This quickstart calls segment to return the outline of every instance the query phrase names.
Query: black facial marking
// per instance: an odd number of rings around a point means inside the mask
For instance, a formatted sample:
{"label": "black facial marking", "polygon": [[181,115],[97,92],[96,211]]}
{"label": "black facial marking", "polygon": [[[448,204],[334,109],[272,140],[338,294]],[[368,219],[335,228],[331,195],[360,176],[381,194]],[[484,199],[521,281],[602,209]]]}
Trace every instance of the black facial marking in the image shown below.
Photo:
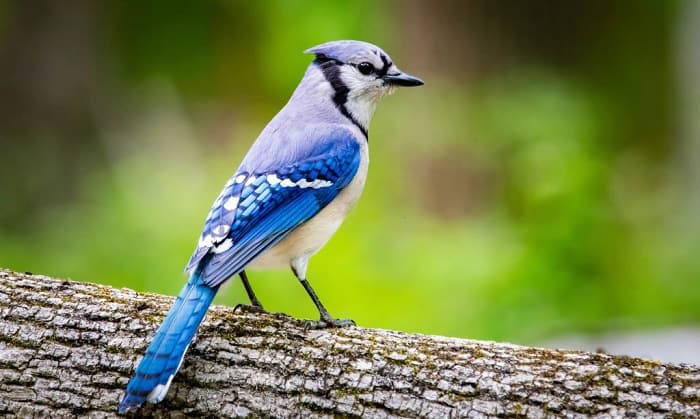
{"label": "black facial marking", "polygon": [[332,61],[334,60],[330,58],[323,54],[316,54],[316,58],[315,58],[314,62],[318,64],[326,63],[327,62]]}
{"label": "black facial marking", "polygon": [[332,98],[334,103],[340,112],[359,128],[368,140],[368,130],[358,122],[350,113],[346,107],[347,98],[349,91],[349,89],[341,79],[340,65],[345,64],[340,61],[328,57],[322,54],[318,54],[314,62],[322,71],[326,79],[331,85],[334,90],[334,93]]}
{"label": "black facial marking", "polygon": [[392,64],[388,59],[386,55],[381,53],[380,57],[383,63],[384,64],[382,68],[377,71],[378,76],[381,77],[387,74],[388,71]]}

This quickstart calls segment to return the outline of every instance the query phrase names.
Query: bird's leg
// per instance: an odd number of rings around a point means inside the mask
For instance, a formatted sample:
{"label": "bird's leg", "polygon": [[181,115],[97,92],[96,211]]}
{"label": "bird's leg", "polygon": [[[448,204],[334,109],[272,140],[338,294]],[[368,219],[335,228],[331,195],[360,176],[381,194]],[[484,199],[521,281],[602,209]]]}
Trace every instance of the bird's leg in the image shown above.
{"label": "bird's leg", "polygon": [[306,327],[312,329],[320,329],[332,327],[346,327],[355,325],[354,321],[350,319],[336,319],[332,317],[326,309],[305,277],[300,276],[295,268],[292,266],[292,270],[314,303],[320,314],[320,320],[316,321],[312,320],[305,320]]}
{"label": "bird's leg", "polygon": [[259,312],[263,312],[265,311],[262,305],[255,294],[248,280],[247,275],[245,271],[241,271],[239,275],[246,291],[250,301],[250,305],[240,304],[235,307],[234,310],[239,309],[248,309],[252,311]]}

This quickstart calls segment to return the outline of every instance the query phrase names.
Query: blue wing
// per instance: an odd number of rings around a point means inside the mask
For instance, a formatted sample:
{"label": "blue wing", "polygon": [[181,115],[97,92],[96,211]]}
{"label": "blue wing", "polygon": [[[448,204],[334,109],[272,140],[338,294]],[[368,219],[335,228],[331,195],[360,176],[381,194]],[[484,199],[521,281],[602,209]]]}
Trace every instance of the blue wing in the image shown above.
{"label": "blue wing", "polygon": [[233,176],[215,202],[206,221],[199,243],[187,267],[189,271],[201,268],[203,283],[213,287],[219,285],[229,277],[238,273],[257,256],[282,240],[297,227],[310,219],[335,198],[341,190],[347,186],[355,175],[360,164],[359,143],[348,133],[341,131],[318,146],[309,148],[302,158],[297,157],[295,162],[276,167],[248,171],[242,170]]}

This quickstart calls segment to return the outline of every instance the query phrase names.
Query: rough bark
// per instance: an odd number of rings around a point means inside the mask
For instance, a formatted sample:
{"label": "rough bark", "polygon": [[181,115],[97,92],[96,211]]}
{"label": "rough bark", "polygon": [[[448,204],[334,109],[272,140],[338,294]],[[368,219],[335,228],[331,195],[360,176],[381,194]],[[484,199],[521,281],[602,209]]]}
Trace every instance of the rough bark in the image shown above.
{"label": "rough bark", "polygon": [[[292,417],[341,416],[386,417],[486,417],[493,416],[548,417],[627,416],[650,417],[700,417],[700,368],[601,354],[530,348],[512,345],[360,328],[309,331],[298,321],[281,314],[251,314],[224,307],[212,307],[164,403],[148,406],[138,413],[147,416]],[[137,361],[170,305],[173,298],[0,270],[0,416],[79,416],[114,417],[119,399]]]}

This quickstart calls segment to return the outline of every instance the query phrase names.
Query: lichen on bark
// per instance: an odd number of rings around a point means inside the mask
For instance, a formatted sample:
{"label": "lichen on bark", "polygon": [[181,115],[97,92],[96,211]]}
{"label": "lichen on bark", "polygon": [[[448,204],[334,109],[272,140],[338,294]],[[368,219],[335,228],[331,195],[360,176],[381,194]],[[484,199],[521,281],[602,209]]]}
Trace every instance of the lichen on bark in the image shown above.
{"label": "lichen on bark", "polygon": [[[357,327],[317,331],[306,330],[301,322],[280,314],[253,314],[215,306],[207,316],[164,403],[146,406],[138,415],[158,417],[180,416],[255,417],[548,417],[615,417],[633,415],[640,417],[700,417],[700,367],[677,365],[611,355],[530,348],[507,344],[413,334]],[[2,270],[0,274],[0,416],[112,417],[135,366],[173,298]]]}

